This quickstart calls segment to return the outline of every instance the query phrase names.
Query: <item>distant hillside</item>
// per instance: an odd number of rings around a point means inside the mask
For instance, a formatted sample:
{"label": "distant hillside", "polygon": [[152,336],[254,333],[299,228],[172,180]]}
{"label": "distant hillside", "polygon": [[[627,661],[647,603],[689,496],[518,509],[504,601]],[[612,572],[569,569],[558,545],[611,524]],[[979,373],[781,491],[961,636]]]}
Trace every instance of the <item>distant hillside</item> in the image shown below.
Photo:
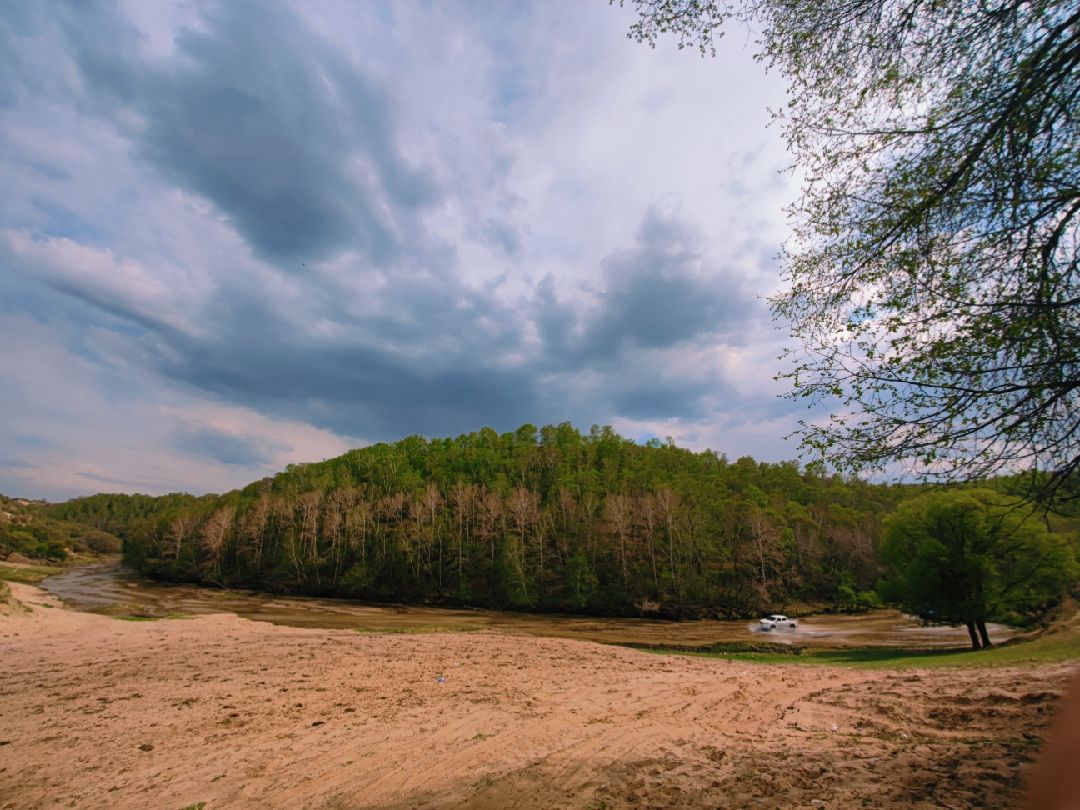
{"label": "distant hillside", "polygon": [[380,600],[415,600],[504,607],[628,614],[739,616],[807,601],[850,608],[874,603],[873,588],[881,572],[875,554],[881,518],[904,495],[905,487],[872,485],[804,472],[794,463],[764,464],[745,457],[733,462],[711,451],[697,453],[654,440],[642,446],[596,426],[586,435],[564,424],[537,429],[530,424],[501,435],[489,429],[449,439],[411,438],[352,451],[321,463],[293,465],[279,475],[217,497],[98,495],[47,508],[53,517],[80,521],[122,536],[126,561],[149,574],[163,578]]}
{"label": "distant hillside", "polygon": [[121,552],[121,540],[111,533],[79,522],[50,515],[44,502],[0,496],[0,560],[16,553],[37,560],[63,560],[72,552],[109,554]]}
{"label": "distant hillside", "polygon": [[[410,438],[356,450],[320,463],[292,465],[281,473],[224,495],[98,495],[35,508],[44,516],[102,530],[122,538],[126,562],[154,577],[208,584],[387,601],[413,601],[540,610],[667,616],[745,616],[768,610],[795,611],[801,604],[847,610],[873,606],[882,569],[877,553],[884,517],[923,488],[910,485],[875,485],[803,469],[794,463],[759,463],[748,457],[733,462],[711,451],[697,453],[654,440],[642,446],[596,426],[587,435],[565,424],[499,434],[490,429],[447,439]],[[1051,529],[1076,536],[1080,522],[1074,507],[1046,517]],[[1022,478],[982,483],[1019,494]]]}

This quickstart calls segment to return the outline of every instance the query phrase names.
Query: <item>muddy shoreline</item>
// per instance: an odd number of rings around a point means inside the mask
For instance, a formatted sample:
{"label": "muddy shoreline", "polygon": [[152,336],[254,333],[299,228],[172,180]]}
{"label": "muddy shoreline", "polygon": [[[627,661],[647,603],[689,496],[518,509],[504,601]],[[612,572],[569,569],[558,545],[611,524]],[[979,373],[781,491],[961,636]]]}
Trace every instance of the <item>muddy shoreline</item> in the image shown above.
{"label": "muddy shoreline", "polygon": [[[927,627],[895,610],[876,611],[870,614],[813,616],[802,620],[797,631],[758,633],[755,621],[696,620],[680,621],[504,612],[490,610],[358,603],[345,600],[214,589],[150,581],[112,562],[75,567],[42,583],[43,588],[72,607],[111,614],[163,618],[170,615],[202,615],[226,613],[283,626],[387,632],[465,632],[492,631],[541,637],[566,638],[650,648],[705,650],[728,644],[729,648],[764,649],[785,646],[823,648],[880,646],[913,649],[963,649],[970,646],[964,628]],[[990,625],[995,643],[1009,639],[1017,631],[1001,625]]]}

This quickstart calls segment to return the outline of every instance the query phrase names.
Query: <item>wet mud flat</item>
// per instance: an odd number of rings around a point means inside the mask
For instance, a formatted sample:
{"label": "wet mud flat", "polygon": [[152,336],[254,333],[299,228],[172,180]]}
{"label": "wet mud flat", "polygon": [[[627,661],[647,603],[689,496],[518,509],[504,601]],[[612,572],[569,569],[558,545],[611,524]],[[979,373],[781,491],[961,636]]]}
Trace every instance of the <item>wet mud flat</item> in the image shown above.
{"label": "wet mud flat", "polygon": [[[374,605],[334,599],[291,597],[153,582],[114,562],[77,567],[42,582],[42,587],[72,608],[109,614],[159,617],[229,613],[248,619],[286,626],[396,633],[493,631],[539,637],[565,638],[646,647],[669,647],[679,649],[706,649],[716,645],[796,645],[810,648],[889,647],[909,649],[965,648],[969,643],[964,628],[925,626],[896,610],[886,610],[851,616],[814,616],[800,621],[797,630],[758,631],[757,622],[702,620],[680,622],[646,619],[589,617],[395,605]],[[1009,639],[1016,631],[1002,625],[989,625],[995,643]]]}

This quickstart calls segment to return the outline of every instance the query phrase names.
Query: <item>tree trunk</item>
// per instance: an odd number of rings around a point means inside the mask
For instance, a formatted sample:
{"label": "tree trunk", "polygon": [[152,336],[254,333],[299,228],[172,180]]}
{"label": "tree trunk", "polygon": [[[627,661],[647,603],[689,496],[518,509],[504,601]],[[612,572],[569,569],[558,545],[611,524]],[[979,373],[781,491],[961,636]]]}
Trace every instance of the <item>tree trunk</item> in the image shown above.
{"label": "tree trunk", "polygon": [[977,623],[977,627],[980,635],[983,648],[989,648],[991,644],[986,626],[984,620],[979,620]]}
{"label": "tree trunk", "polygon": [[973,650],[978,650],[981,648],[979,639],[974,622],[972,621],[967,621],[966,625],[970,638]]}

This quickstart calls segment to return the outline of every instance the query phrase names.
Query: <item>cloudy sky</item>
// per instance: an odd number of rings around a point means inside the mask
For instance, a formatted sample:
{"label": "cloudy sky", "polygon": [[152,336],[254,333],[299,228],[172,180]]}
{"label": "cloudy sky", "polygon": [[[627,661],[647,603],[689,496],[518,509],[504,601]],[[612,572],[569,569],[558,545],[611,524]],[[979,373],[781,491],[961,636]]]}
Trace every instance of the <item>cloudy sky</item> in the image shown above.
{"label": "cloudy sky", "polygon": [[799,418],[798,406],[776,398],[777,355],[785,342],[762,300],[779,282],[775,256],[785,235],[782,207],[794,194],[780,133],[768,125],[768,107],[783,104],[784,86],[755,63],[746,33],[733,28],[712,60],[664,43],[654,51],[625,38],[633,11],[593,2],[207,2],[7,3],[0,10],[0,434],[0,493],[57,499],[99,491],[223,491],[275,471],[292,461],[318,460],[374,441],[571,421],[581,429],[604,423],[635,439],[672,436],[681,445],[774,461],[797,454],[782,438]]}

